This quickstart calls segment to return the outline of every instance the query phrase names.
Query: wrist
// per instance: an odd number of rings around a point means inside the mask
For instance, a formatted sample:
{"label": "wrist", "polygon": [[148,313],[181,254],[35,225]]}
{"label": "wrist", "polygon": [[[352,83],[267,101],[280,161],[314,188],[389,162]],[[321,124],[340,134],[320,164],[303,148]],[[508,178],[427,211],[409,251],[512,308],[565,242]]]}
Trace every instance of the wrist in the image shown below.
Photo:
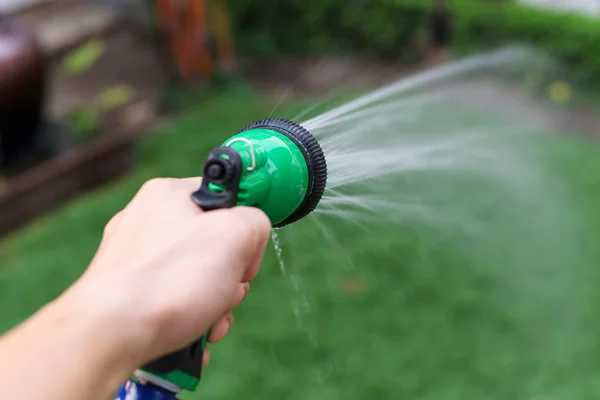
{"label": "wrist", "polygon": [[[0,369],[11,370],[10,377],[2,391],[10,397],[19,393],[20,398],[59,398],[66,400],[86,398],[92,400],[109,398],[128,379],[138,363],[138,352],[121,332],[128,330],[123,324],[122,315],[111,311],[109,307],[103,307],[89,301],[76,290],[70,290],[40,310],[33,316],[6,335],[0,343],[2,356],[0,360]],[[22,385],[32,376],[35,377],[35,385]]]}
{"label": "wrist", "polygon": [[85,336],[82,340],[81,345],[102,356],[101,363],[112,364],[114,369],[125,380],[144,361],[144,352],[148,342],[148,333],[143,330],[134,315],[135,309],[128,295],[122,294],[116,286],[106,290],[97,285],[89,285],[79,281],[60,297],[48,306],[48,316],[58,324],[63,324],[72,334]]}

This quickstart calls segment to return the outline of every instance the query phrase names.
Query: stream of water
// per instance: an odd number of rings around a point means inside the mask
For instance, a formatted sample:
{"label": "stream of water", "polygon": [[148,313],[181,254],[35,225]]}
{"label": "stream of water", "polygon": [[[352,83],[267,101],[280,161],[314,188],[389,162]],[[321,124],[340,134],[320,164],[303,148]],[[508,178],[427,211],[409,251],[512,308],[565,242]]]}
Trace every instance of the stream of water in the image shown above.
{"label": "stream of water", "polygon": [[301,122],[321,143],[328,165],[327,191],[320,205],[320,212],[338,212],[347,208],[358,207],[364,210],[380,212],[392,208],[399,212],[419,213],[423,208],[406,197],[399,203],[397,198],[391,201],[388,195],[381,196],[379,190],[362,190],[363,196],[345,196],[343,191],[351,186],[393,179],[397,176],[422,172],[456,172],[477,176],[487,179],[502,180],[504,184],[516,185],[535,172],[536,168],[530,161],[515,152],[513,137],[533,132],[531,126],[488,116],[482,118],[460,106],[455,89],[473,76],[487,74],[488,78],[510,67],[524,69],[541,55],[525,48],[509,48],[473,57],[432,69],[381,88],[319,115]]}
{"label": "stream of water", "polygon": [[[546,129],[499,113],[483,113],[477,109],[478,99],[455,89],[466,84],[496,82],[505,71],[526,70],[530,66],[543,61],[543,56],[525,48],[511,47],[461,60],[425,71],[390,84],[312,117],[307,117],[319,104],[305,110],[294,119],[311,132],[321,143],[328,165],[328,180],[325,195],[310,219],[334,251],[344,258],[343,264],[355,270],[354,263],[329,227],[328,220],[343,221],[373,240],[378,234],[377,222],[395,225],[398,230],[417,225],[428,226],[435,230],[475,237],[490,237],[481,214],[474,211],[480,193],[495,193],[514,221],[529,220],[518,233],[522,239],[535,236],[529,252],[514,251],[515,266],[489,272],[515,290],[512,298],[505,298],[507,308],[519,295],[552,297],[557,289],[576,285],[576,276],[567,276],[560,268],[559,259],[530,261],[544,266],[525,271],[519,269],[525,262],[516,258],[531,255],[537,245],[542,250],[557,245],[571,246],[570,227],[567,214],[560,212],[571,207],[571,199],[560,181],[537,159],[544,150],[529,140]],[[301,326],[305,326],[312,342],[316,344],[314,328],[308,329],[311,309],[300,278],[303,272],[284,262],[281,242],[275,233],[274,242],[282,272],[291,279],[297,298],[294,309]],[[553,284],[536,284],[536,274],[551,274],[554,278]],[[459,205],[449,194],[470,194]],[[553,231],[561,225],[561,237],[539,232]],[[499,245],[498,254],[508,250]],[[504,106],[498,98],[498,111]],[[576,317],[571,312],[569,321]]]}

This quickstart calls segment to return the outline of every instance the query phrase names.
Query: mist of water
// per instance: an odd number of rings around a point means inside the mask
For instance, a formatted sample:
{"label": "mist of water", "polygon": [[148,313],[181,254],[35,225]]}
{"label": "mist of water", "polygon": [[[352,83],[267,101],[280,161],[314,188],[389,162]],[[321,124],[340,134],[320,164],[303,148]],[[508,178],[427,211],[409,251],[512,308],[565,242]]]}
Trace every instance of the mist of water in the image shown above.
{"label": "mist of water", "polygon": [[[543,56],[527,48],[514,47],[480,55],[432,69],[388,85],[300,123],[321,142],[328,165],[328,177],[327,190],[316,213],[350,217],[354,219],[373,218],[373,214],[383,215],[387,218],[405,218],[438,219],[449,218],[427,207],[418,193],[406,194],[391,190],[398,178],[413,177],[418,173],[456,175],[496,182],[512,192],[533,189],[543,172],[535,162],[519,153],[518,138],[535,132],[535,127],[496,117],[475,118],[473,113],[460,105],[456,88],[472,77],[483,76],[486,80],[509,68],[525,68]],[[345,191],[359,186],[361,193],[348,195]]]}
{"label": "mist of water", "polygon": [[[575,261],[575,235],[567,211],[577,204],[560,181],[540,160],[539,135],[548,135],[546,128],[489,110],[484,112],[471,106],[477,102],[477,94],[456,90],[468,84],[496,82],[506,69],[527,69],[529,65],[545,61],[543,56],[529,49],[513,47],[483,54],[439,67],[402,79],[313,117],[305,118],[312,111],[312,107],[301,113],[300,123],[320,141],[328,164],[328,179],[326,191],[318,207],[310,217],[329,245],[329,251],[338,253],[350,268],[368,268],[373,266],[356,266],[329,227],[329,221],[342,221],[369,240],[379,240],[377,223],[392,224],[399,234],[411,227],[426,226],[434,231],[466,236],[459,251],[471,252],[473,257],[480,257],[477,247],[486,247],[489,254],[496,253],[499,259],[513,251],[504,268],[485,270],[504,284],[505,296],[498,301],[509,309],[514,301],[539,297],[539,305],[546,302],[552,303],[560,326],[576,326],[578,301],[567,301],[569,292],[579,287],[580,275],[566,271],[562,265]],[[497,196],[493,206],[504,219],[513,221],[515,228],[507,227],[504,232],[490,232],[485,213],[490,211],[477,211],[480,194],[486,199]],[[561,246],[570,250],[558,254],[531,256]],[[552,276],[552,281],[539,281],[539,276]],[[481,268],[492,268],[499,262],[493,261]],[[282,261],[281,244],[277,241],[278,255]],[[494,250],[495,241],[506,243]],[[522,245],[524,240],[532,240],[529,246]],[[513,234],[512,245],[506,240]],[[498,109],[504,106],[498,99]],[[530,138],[537,138],[533,146]],[[302,302],[307,303],[304,292]]]}

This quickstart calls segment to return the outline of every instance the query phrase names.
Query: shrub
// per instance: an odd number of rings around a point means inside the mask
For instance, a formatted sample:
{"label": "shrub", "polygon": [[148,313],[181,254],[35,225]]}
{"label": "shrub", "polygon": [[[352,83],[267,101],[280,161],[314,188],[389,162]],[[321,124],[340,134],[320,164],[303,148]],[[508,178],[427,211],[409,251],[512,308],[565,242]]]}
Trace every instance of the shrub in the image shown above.
{"label": "shrub", "polygon": [[459,53],[471,52],[507,43],[521,42],[533,45],[555,57],[568,68],[579,84],[600,89],[600,79],[594,79],[600,71],[600,54],[597,50],[597,43],[600,43],[600,20],[570,13],[542,10],[517,3],[490,4],[471,1],[456,2],[453,9],[456,16],[453,46]]}
{"label": "shrub", "polygon": [[400,5],[391,0],[287,0],[252,2],[241,0],[231,0],[230,5],[238,48],[241,52],[256,56],[269,57],[281,55],[304,55],[318,53],[345,53],[358,51],[363,54],[389,58],[415,59],[416,55],[415,41],[427,15],[421,2],[417,1]]}
{"label": "shrub", "polygon": [[[349,52],[410,61],[419,59],[418,38],[428,31],[427,23],[431,5],[431,0],[294,0],[260,1],[230,0],[233,23],[236,33],[238,48],[241,52],[255,56],[306,55],[313,53]],[[593,79],[600,71],[600,53],[596,47],[600,40],[600,20],[565,12],[555,12],[536,8],[511,1],[450,0],[449,5],[454,15],[452,48],[460,54],[470,53],[509,43],[520,42],[531,44],[552,55],[572,69],[579,84],[600,90],[600,79]]]}

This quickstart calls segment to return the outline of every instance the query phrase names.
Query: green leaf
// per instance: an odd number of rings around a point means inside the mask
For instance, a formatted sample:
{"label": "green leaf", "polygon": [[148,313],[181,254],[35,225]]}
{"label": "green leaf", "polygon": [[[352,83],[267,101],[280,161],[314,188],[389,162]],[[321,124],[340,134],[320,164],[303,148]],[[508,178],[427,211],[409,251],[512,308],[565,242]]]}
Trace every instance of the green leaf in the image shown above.
{"label": "green leaf", "polygon": [[131,86],[125,85],[115,85],[104,90],[97,96],[94,102],[101,110],[105,111],[109,111],[120,107],[130,102],[134,96],[134,90]]}
{"label": "green leaf", "polygon": [[64,58],[62,65],[65,72],[70,75],[80,75],[93,67],[105,52],[105,43],[99,40],[93,39],[70,53]]}
{"label": "green leaf", "polygon": [[84,141],[96,135],[100,129],[100,113],[96,109],[89,107],[80,107],[82,108],[77,108],[71,111],[67,117],[67,123],[70,128],[79,139]]}

